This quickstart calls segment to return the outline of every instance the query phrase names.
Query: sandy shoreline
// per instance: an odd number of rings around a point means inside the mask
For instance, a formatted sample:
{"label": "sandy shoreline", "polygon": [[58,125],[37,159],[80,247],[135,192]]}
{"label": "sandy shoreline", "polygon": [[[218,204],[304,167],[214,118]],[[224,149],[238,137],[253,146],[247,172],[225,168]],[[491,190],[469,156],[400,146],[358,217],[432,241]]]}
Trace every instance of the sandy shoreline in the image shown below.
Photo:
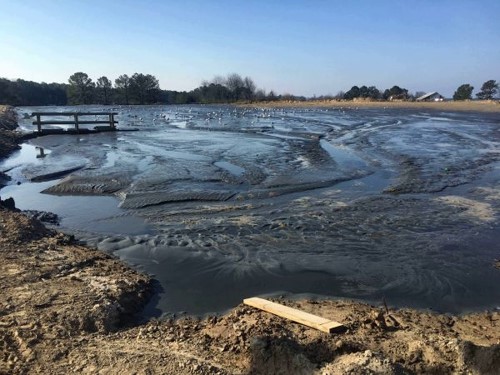
{"label": "sandy shoreline", "polygon": [[494,374],[500,366],[500,311],[494,311],[456,316],[406,309],[392,309],[349,301],[279,301],[285,304],[341,322],[348,328],[346,333],[328,335],[241,305],[225,315],[149,322],[138,326],[134,315],[148,302],[152,292],[151,280],[104,253],[78,245],[72,238],[47,229],[38,221],[4,208],[0,205],[0,275],[2,290],[0,302],[0,373],[85,373],[240,374],[280,374],[311,373],[324,374],[361,373],[367,369],[380,374],[413,373],[453,373]]}
{"label": "sandy shoreline", "polygon": [[466,111],[489,112],[500,112],[500,101],[456,101],[434,102],[410,102],[396,101],[392,102],[388,101],[337,101],[333,100],[321,101],[317,101],[287,101],[265,102],[242,104],[242,106],[251,107],[274,108],[290,108],[294,107],[301,108],[311,108],[315,107],[330,108],[367,108],[388,109],[392,108],[407,109],[426,109],[444,111]]}

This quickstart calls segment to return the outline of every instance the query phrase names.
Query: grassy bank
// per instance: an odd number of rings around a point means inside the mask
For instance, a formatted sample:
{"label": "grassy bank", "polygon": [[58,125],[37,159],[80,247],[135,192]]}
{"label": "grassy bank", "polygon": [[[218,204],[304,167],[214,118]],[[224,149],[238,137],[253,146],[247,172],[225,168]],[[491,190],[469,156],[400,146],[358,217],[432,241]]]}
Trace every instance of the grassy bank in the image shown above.
{"label": "grassy bank", "polygon": [[445,111],[466,111],[489,112],[500,112],[500,101],[455,101],[433,102],[379,101],[349,101],[323,100],[321,101],[283,101],[263,102],[243,104],[240,106],[249,107],[276,108],[290,108],[294,107],[303,108],[315,107],[332,108],[369,108],[386,109],[390,108],[421,109],[427,109]]}

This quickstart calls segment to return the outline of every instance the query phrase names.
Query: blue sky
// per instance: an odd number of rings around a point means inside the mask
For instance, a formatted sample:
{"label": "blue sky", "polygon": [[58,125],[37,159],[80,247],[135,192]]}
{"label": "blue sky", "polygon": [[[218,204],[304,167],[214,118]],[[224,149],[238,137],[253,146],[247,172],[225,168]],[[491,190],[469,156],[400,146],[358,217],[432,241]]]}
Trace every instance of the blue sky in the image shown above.
{"label": "blue sky", "polygon": [[412,91],[438,91],[449,97],[461,83],[471,83],[477,90],[485,80],[500,79],[500,0],[432,0],[364,1],[360,0],[328,1],[259,1],[205,1],[53,0],[0,0],[0,76],[47,82],[65,82],[72,73],[82,70],[95,80],[103,75],[113,80],[120,74],[147,73],[156,75],[163,89],[190,90],[198,86],[202,80],[234,72],[253,78],[258,87],[282,93],[311,96],[347,91],[353,85],[376,85],[380,90],[398,84]]}

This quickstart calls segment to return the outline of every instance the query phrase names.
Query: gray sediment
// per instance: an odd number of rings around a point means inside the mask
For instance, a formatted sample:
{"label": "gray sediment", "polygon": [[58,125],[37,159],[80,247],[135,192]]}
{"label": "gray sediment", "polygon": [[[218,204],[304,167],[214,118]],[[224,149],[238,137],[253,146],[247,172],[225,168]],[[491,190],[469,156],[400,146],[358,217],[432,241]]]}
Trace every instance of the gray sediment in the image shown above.
{"label": "gray sediment", "polygon": [[[164,289],[156,307],[164,311],[208,312],[224,310],[249,295],[282,290],[375,300],[386,297],[394,304],[429,307],[452,312],[490,306],[499,296],[492,286],[500,282],[498,271],[491,266],[495,255],[494,239],[498,237],[499,183],[498,122],[492,115],[436,114],[394,110],[340,111],[299,110],[265,111],[238,110],[215,107],[223,116],[214,116],[212,107],[176,108],[179,119],[166,123],[152,122],[142,131],[121,135],[48,136],[31,142],[52,151],[44,161],[20,169],[42,176],[52,173],[51,168],[63,161],[66,170],[84,160],[83,167],[44,189],[44,193],[53,194],[55,200],[84,195],[89,203],[103,195],[116,196],[116,211],[95,221],[89,228],[103,227],[98,231],[78,231],[78,237],[155,275]],[[142,233],[125,222],[131,217],[144,219],[155,230]],[[165,108],[133,108],[147,118],[158,120]],[[123,233],[106,233],[103,229],[112,222],[123,223]],[[227,292],[222,297],[210,293],[219,290],[222,284]],[[220,124],[211,118],[224,118]]]}

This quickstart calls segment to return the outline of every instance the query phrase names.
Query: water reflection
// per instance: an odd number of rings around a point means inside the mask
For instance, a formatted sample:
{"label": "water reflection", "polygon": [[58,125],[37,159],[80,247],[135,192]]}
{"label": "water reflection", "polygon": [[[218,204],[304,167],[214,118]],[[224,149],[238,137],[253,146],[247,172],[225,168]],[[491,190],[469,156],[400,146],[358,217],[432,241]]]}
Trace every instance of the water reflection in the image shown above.
{"label": "water reflection", "polygon": [[47,154],[44,148],[42,147],[36,147],[37,151],[38,149],[38,155],[37,153],[36,158],[45,158],[50,151]]}

